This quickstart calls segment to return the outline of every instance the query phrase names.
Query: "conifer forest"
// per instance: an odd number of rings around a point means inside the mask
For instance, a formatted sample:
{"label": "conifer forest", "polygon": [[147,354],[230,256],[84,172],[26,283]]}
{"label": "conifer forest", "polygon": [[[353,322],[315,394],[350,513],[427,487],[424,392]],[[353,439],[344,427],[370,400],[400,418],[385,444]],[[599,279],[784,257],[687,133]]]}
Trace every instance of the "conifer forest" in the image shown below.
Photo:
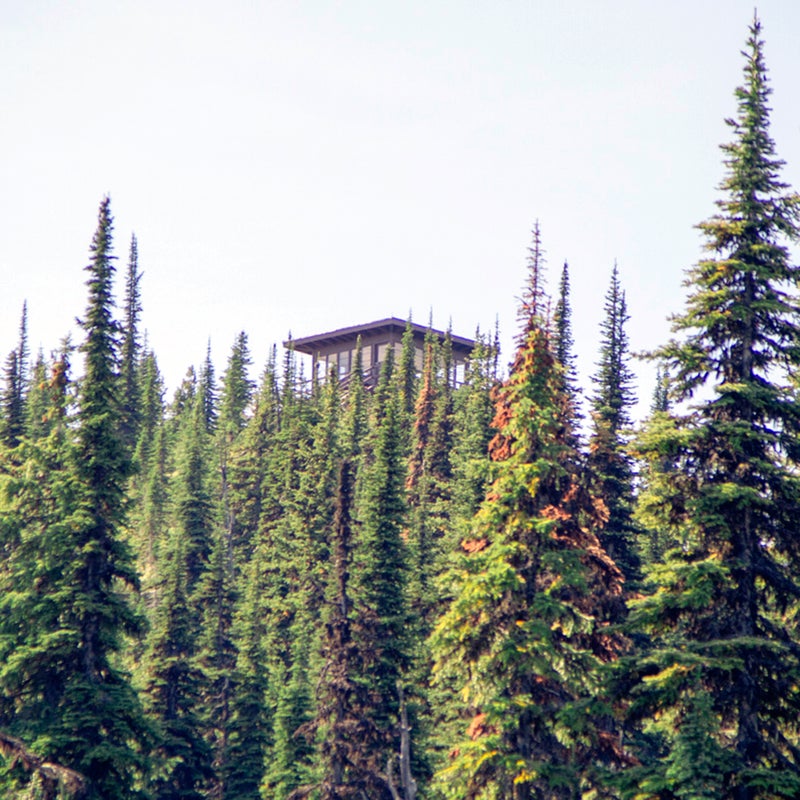
{"label": "conifer forest", "polygon": [[537,222],[527,254],[521,242],[519,318],[515,353],[499,354],[496,335],[479,334],[463,375],[456,382],[450,336],[428,335],[420,365],[408,326],[402,345],[386,351],[377,381],[366,383],[359,349],[346,383],[335,373],[310,380],[293,348],[274,348],[265,366],[253,365],[246,332],[237,335],[224,368],[205,358],[170,394],[142,327],[142,274],[135,237],[117,269],[111,201],[102,199],[84,274],[87,293],[75,342],[68,336],[49,354],[30,352],[26,307],[4,366],[0,407],[0,797],[18,800],[600,800],[759,800],[800,798],[800,268],[791,262],[800,231],[800,197],[784,181],[769,129],[769,85],[758,19],[746,39],[716,211],[697,226],[704,255],[686,271],[686,302],[673,316],[673,338],[648,355],[659,375],[647,419],[633,424],[635,362],[625,329],[631,314],[616,266],[610,273],[594,373],[585,380],[576,371],[567,264],[544,290],[544,238]]}

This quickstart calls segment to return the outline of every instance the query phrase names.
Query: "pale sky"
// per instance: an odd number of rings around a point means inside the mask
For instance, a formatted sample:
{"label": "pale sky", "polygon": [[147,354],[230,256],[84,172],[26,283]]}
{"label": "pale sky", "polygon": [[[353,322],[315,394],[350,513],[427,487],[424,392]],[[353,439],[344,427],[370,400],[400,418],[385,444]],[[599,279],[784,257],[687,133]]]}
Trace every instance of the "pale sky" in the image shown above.
{"label": "pale sky", "polygon": [[[85,267],[99,203],[109,192],[115,221],[120,300],[131,232],[139,241],[145,328],[168,385],[173,389],[189,365],[202,362],[209,336],[218,376],[239,330],[247,333],[258,377],[272,343],[390,316],[413,318],[467,336],[499,319],[507,363],[532,226],[539,219],[553,291],[565,258],[571,265],[575,340],[583,384],[594,370],[603,297],[615,259],[628,297],[632,350],[651,349],[669,336],[667,316],[683,308],[682,272],[700,258],[702,241],[694,225],[712,215],[723,168],[718,145],[731,139],[723,120],[736,112],[733,89],[742,82],[742,50],[753,14],[753,0],[563,0],[284,2],[141,0],[0,0],[0,275],[0,355],[14,347],[22,302],[28,300],[31,347],[50,353],[86,308]],[[763,0],[759,5],[772,88],[772,131],[787,181],[800,190],[800,1]],[[645,406],[652,390],[651,366],[635,365]]]}

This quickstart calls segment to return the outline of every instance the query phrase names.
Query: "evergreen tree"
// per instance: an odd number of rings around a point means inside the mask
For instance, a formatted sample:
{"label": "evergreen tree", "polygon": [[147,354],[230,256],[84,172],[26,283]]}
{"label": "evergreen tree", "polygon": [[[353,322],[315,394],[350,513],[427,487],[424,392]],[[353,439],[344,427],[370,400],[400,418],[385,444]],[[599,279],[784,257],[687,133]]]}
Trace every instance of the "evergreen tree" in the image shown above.
{"label": "evergreen tree", "polygon": [[207,432],[211,434],[215,433],[218,414],[218,405],[215,382],[215,373],[213,363],[211,357],[211,345],[209,340],[207,344],[206,357],[199,378],[199,391],[203,398],[204,412],[204,416]]}
{"label": "evergreen tree", "polygon": [[25,434],[34,440],[46,434],[48,410],[50,403],[49,390],[48,365],[40,348],[33,366],[31,382],[26,404]]}
{"label": "evergreen tree", "polygon": [[417,392],[417,382],[416,351],[410,317],[402,336],[399,352],[399,358],[396,358],[396,365],[395,373],[397,386],[400,393],[400,411],[404,425],[402,430],[407,431],[407,423],[413,418],[414,408]]}
{"label": "evergreen tree", "polygon": [[361,527],[358,551],[358,574],[357,601],[359,609],[359,642],[366,670],[363,679],[371,699],[366,715],[376,738],[363,742],[365,760],[383,765],[383,776],[375,790],[374,798],[391,797],[392,770],[400,751],[400,688],[403,675],[409,664],[408,617],[406,603],[407,561],[406,546],[402,537],[405,516],[404,487],[406,473],[400,424],[402,391],[391,391],[394,360],[391,348],[383,365],[375,399],[386,397],[383,408],[376,403],[370,442],[372,460],[365,463],[358,510]]}
{"label": "evergreen tree", "polygon": [[325,661],[317,691],[318,708],[316,718],[307,727],[308,733],[320,732],[322,766],[320,786],[321,800],[338,800],[368,792],[377,781],[380,792],[384,787],[378,775],[383,769],[361,745],[376,738],[376,732],[368,719],[369,697],[363,682],[357,679],[363,668],[362,656],[353,629],[358,623],[352,619],[352,603],[349,591],[353,541],[351,512],[353,504],[354,477],[352,464],[346,459],[340,467],[334,528],[332,593],[329,619],[326,624],[323,651]]}
{"label": "evergreen tree", "polygon": [[174,393],[169,412],[171,419],[177,422],[187,408],[192,408],[198,387],[198,381],[194,366],[187,367],[186,374]]}
{"label": "evergreen tree", "polygon": [[164,417],[164,385],[155,354],[147,351],[142,357],[138,373],[139,385],[137,389],[138,394],[139,422],[138,436],[134,453],[134,460],[139,470],[146,471],[152,457],[156,436]]}
{"label": "evergreen tree", "polygon": [[[32,548],[11,593],[19,611],[30,601],[40,606],[25,619],[38,621],[23,634],[30,637],[11,662],[19,677],[23,676],[28,701],[24,713],[38,715],[30,729],[34,750],[85,775],[89,800],[118,800],[135,796],[135,786],[144,769],[149,730],[135,691],[117,665],[123,634],[141,634],[144,622],[133,610],[120,584],[137,585],[132,558],[121,537],[128,464],[118,428],[119,412],[117,357],[118,328],[113,319],[112,281],[114,272],[111,248],[112,221],[107,197],[101,204],[87,272],[89,295],[84,327],[85,370],[80,389],[74,450],[65,442],[62,425],[55,425],[51,437],[62,437],[55,451],[59,463],[37,491],[52,492],[52,500],[44,499],[31,519],[13,521],[18,533]],[[66,383],[61,375],[55,384],[58,391]],[[64,418],[62,401],[57,415]],[[13,502],[26,500],[18,494]]]}
{"label": "evergreen tree", "polygon": [[0,403],[2,410],[0,433],[0,441],[7,447],[13,448],[17,446],[24,431],[24,413],[18,356],[18,352],[15,348],[8,354],[4,372],[4,386]]}
{"label": "evergreen tree", "polygon": [[[215,511],[210,486],[210,465],[211,455],[209,438],[205,426],[203,397],[198,394],[194,396],[192,408],[183,415],[176,457],[176,485],[173,494],[176,505],[175,511],[176,521],[186,545],[186,591],[192,601],[203,576],[208,568],[214,539]],[[200,613],[200,609],[195,608],[195,613]]]}
{"label": "evergreen tree", "polygon": [[151,599],[156,577],[156,561],[167,523],[168,489],[167,437],[163,422],[164,412],[163,394],[164,387],[155,356],[151,351],[142,356],[137,376],[139,381],[138,424],[139,430],[133,459],[136,466],[129,488],[130,509],[129,513],[131,542],[136,552],[143,593],[147,600]]}
{"label": "evergreen tree", "polygon": [[142,310],[140,284],[142,275],[138,266],[138,245],[136,236],[132,234],[125,284],[125,297],[123,309],[122,337],[120,350],[121,364],[121,428],[123,440],[131,453],[136,445],[140,420],[140,388],[139,373],[142,344],[139,329],[139,322]]}
{"label": "evergreen tree", "polygon": [[257,545],[258,532],[264,506],[265,485],[270,480],[269,467],[270,459],[275,448],[280,426],[280,394],[278,376],[276,372],[276,355],[274,347],[263,374],[256,398],[253,415],[248,422],[237,445],[230,453],[228,465],[229,498],[232,528],[232,546],[234,570],[238,576],[250,561]]}
{"label": "evergreen tree", "polygon": [[123,798],[132,795],[134,778],[143,765],[135,743],[142,743],[146,730],[139,702],[125,675],[114,666],[114,657],[121,647],[120,635],[142,633],[143,620],[134,613],[126,596],[119,592],[117,582],[137,586],[132,556],[120,536],[124,518],[124,494],[129,465],[119,427],[118,326],[113,318],[113,284],[112,221],[108,197],[101,202],[88,273],[89,298],[85,318],[81,324],[86,337],[81,349],[85,355],[85,372],[80,386],[75,468],[81,488],[80,508],[81,524],[75,532],[75,552],[69,563],[64,565],[64,575],[74,594],[65,614],[77,637],[75,668],[66,683],[63,704],[61,745],[69,760],[89,779],[90,797]]}
{"label": "evergreen tree", "polygon": [[28,311],[27,300],[24,300],[21,314],[17,349],[18,359],[19,380],[23,395],[23,402],[29,387],[29,364],[30,356],[28,338]]}
{"label": "evergreen tree", "polygon": [[599,666],[615,656],[619,644],[604,626],[620,602],[621,573],[601,548],[596,533],[604,518],[605,507],[585,491],[569,426],[568,401],[541,317],[541,261],[537,254],[532,258],[521,311],[523,328],[509,378],[495,396],[495,434],[489,449],[496,466],[495,477],[468,537],[461,543],[465,555],[452,574],[456,595],[437,626],[432,643],[437,659],[437,672],[453,686],[458,680],[470,719],[465,738],[451,750],[451,761],[440,773],[442,792],[448,797],[526,800],[533,798],[576,798],[585,790],[603,791],[595,773],[598,763],[615,761],[620,755],[612,733],[609,709],[600,692]]}
{"label": "evergreen tree", "polygon": [[466,366],[464,383],[456,392],[454,398],[454,421],[452,462],[453,476],[451,489],[452,501],[450,530],[454,533],[446,548],[446,552],[453,552],[468,528],[484,497],[487,486],[489,469],[488,445],[493,435],[491,424],[493,413],[491,392],[496,382],[495,355],[493,346],[477,331],[475,347]]}
{"label": "evergreen tree", "polygon": [[633,375],[629,365],[630,358],[626,326],[629,319],[624,292],[621,287],[617,267],[615,263],[605,301],[606,316],[601,325],[600,359],[597,372],[593,377],[595,392],[591,399],[592,421],[589,443],[589,467],[592,472],[595,492],[602,498],[608,508],[609,519],[600,537],[601,543],[620,568],[628,580],[635,581],[639,574],[639,560],[636,547],[639,530],[633,519],[634,500],[632,458],[627,452],[628,435],[627,430],[631,424],[629,412],[635,401],[631,386]]}
{"label": "evergreen tree", "polygon": [[5,385],[0,402],[0,441],[8,447],[16,447],[25,432],[26,422],[26,398],[28,391],[28,362],[29,358],[27,326],[27,302],[24,302],[20,324],[18,346],[7,356],[4,378]]}
{"label": "evergreen tree", "polygon": [[[700,225],[708,254],[687,275],[690,291],[685,312],[674,319],[674,330],[683,335],[657,352],[670,371],[672,396],[678,404],[704,390],[693,406],[673,418],[658,415],[638,446],[651,463],[669,458],[675,469],[649,491],[658,494],[661,523],[685,528],[683,547],[670,551],[650,573],[653,593],[634,604],[632,624],[652,635],[651,647],[636,663],[641,682],[636,686],[632,717],[647,720],[647,730],[661,739],[666,756],[631,772],[629,796],[697,797],[710,795],[733,800],[800,796],[800,688],[800,658],[794,614],[799,596],[800,482],[797,471],[800,410],[789,380],[800,359],[797,294],[798,269],[791,264],[787,242],[797,241],[800,198],[783,183],[769,130],[768,87],[759,20],[754,20],[747,43],[743,85],[736,90],[738,113],[729,123],[734,140],[722,147],[726,169],[717,215]],[[695,767],[713,764],[706,772]]]}
{"label": "evergreen tree", "polygon": [[226,371],[222,380],[223,387],[220,408],[220,424],[224,433],[230,440],[242,430],[246,422],[245,413],[252,399],[253,391],[253,382],[247,375],[252,362],[249,353],[247,337],[243,331],[237,337],[232,348]]}
{"label": "evergreen tree", "polygon": [[367,431],[367,408],[368,404],[366,394],[361,337],[357,339],[353,363],[353,370],[347,388],[347,409],[343,419],[344,431],[342,438],[344,455],[356,461],[361,452],[363,441]]}
{"label": "evergreen tree", "polygon": [[201,718],[205,736],[211,747],[213,762],[213,775],[205,796],[213,800],[222,800],[226,795],[225,779],[230,767],[229,734],[232,700],[238,688],[233,684],[237,654],[232,632],[233,615],[237,600],[232,568],[229,540],[225,531],[217,529],[213,538],[210,562],[194,596],[194,601],[202,612],[202,630],[199,640],[199,663],[206,677],[201,697],[202,714]]}
{"label": "evergreen tree", "polygon": [[311,617],[307,608],[299,607],[295,611],[289,637],[289,663],[283,666],[282,680],[277,690],[277,702],[274,709],[273,740],[269,767],[265,777],[265,788],[269,796],[279,800],[286,800],[299,788],[315,784],[316,775],[313,743],[306,736],[302,735],[304,727],[311,721],[313,714],[313,690],[309,671],[309,660],[313,635]]}
{"label": "evergreen tree", "polygon": [[149,714],[159,723],[161,741],[154,755],[153,777],[150,788],[155,800],[201,800],[204,796],[200,789],[212,774],[210,749],[202,735],[199,714],[205,677],[196,660],[198,629],[194,623],[186,588],[186,547],[179,531],[174,531],[162,561],[163,588],[146,657],[147,677],[145,689]]}
{"label": "evergreen tree", "polygon": [[535,314],[546,320],[548,301],[545,290],[545,252],[542,246],[539,221],[536,220],[532,233],[532,242],[528,250],[528,279],[523,288],[523,293],[520,299],[518,314],[521,332],[518,336],[517,343],[520,344],[526,341],[526,334],[530,321],[531,310],[535,310]]}
{"label": "evergreen tree", "polygon": [[257,798],[264,775],[266,754],[270,746],[273,726],[272,709],[267,704],[268,678],[265,623],[259,602],[260,583],[257,572],[257,562],[251,562],[247,565],[241,601],[237,603],[232,631],[232,639],[237,652],[232,684],[237,688],[231,700],[230,720],[228,724],[227,759],[220,771],[221,783],[225,786],[224,798]]}
{"label": "evergreen tree", "polygon": [[669,377],[667,373],[660,364],[657,368],[655,383],[650,411],[651,413],[662,412],[667,412],[669,409]]}
{"label": "evergreen tree", "polygon": [[434,581],[442,567],[445,533],[449,527],[450,507],[450,487],[452,476],[451,454],[453,430],[453,407],[452,386],[448,377],[451,371],[452,348],[449,334],[441,347],[431,338],[427,341],[420,392],[416,404],[408,472],[406,480],[406,497],[408,508],[408,538],[410,562],[410,602],[415,615],[427,626],[436,604]]}
{"label": "evergreen tree", "polygon": [[[44,761],[56,761],[61,727],[60,704],[70,672],[75,663],[76,633],[63,620],[64,601],[72,598],[70,588],[63,583],[63,566],[72,556],[72,539],[79,488],[73,468],[73,440],[66,425],[67,407],[70,399],[68,369],[65,362],[51,385],[50,404],[46,412],[51,422],[46,436],[23,440],[15,450],[0,449],[0,555],[0,727]],[[7,797],[20,787],[36,790],[13,757],[0,770],[0,793]]]}
{"label": "evergreen tree", "polygon": [[559,286],[559,293],[553,316],[553,347],[555,359],[562,369],[564,388],[572,404],[574,424],[576,429],[582,418],[580,411],[580,392],[578,385],[576,362],[576,357],[573,351],[574,341],[572,330],[572,318],[570,284],[568,264],[565,260],[562,270]]}

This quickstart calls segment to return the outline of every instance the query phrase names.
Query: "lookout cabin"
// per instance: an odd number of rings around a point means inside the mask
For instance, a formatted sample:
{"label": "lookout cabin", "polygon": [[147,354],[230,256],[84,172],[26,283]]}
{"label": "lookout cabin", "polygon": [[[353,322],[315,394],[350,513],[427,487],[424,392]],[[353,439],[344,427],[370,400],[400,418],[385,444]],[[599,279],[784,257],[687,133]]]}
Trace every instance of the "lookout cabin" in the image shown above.
{"label": "lookout cabin", "polygon": [[[362,365],[366,384],[374,387],[388,348],[396,348],[395,358],[399,356],[399,351],[406,326],[410,324],[414,344],[416,369],[422,370],[426,336],[432,335],[439,343],[445,339],[445,332],[392,317],[284,342],[285,347],[292,347],[296,352],[310,355],[312,359],[312,374],[319,380],[324,380],[334,368],[341,382],[348,383],[354,362],[357,342],[361,337]],[[451,334],[452,350],[451,380],[455,386],[463,382],[465,364],[475,344],[473,340]]]}

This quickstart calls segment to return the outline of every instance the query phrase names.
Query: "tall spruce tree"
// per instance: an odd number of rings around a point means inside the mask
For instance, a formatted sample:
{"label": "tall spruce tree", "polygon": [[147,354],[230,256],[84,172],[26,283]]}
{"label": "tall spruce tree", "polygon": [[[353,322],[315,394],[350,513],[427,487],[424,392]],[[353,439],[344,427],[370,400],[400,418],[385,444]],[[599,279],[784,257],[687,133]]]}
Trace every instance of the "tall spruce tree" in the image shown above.
{"label": "tall spruce tree", "polygon": [[604,626],[620,601],[622,575],[602,549],[596,535],[606,511],[585,489],[569,426],[568,401],[542,318],[541,265],[538,226],[520,316],[523,324],[509,378],[495,394],[495,435],[489,446],[495,465],[494,479],[469,535],[462,543],[464,557],[451,573],[456,595],[434,631],[433,646],[441,679],[460,688],[469,722],[464,736],[451,751],[450,761],[440,772],[440,788],[446,797],[521,800],[580,797],[582,791],[603,791],[595,774],[596,765],[619,757],[612,733],[609,710],[599,689],[598,667],[616,655],[617,643]]}
{"label": "tall spruce tree", "polygon": [[576,362],[572,329],[571,289],[569,274],[569,264],[565,261],[563,265],[559,285],[559,292],[553,315],[553,348],[556,361],[561,365],[564,385],[565,390],[570,400],[573,411],[574,424],[576,429],[582,418],[580,407],[580,391],[578,385]]}
{"label": "tall spruce tree", "polygon": [[132,235],[130,244],[129,257],[125,281],[125,296],[123,310],[122,335],[120,352],[121,392],[121,429],[124,442],[131,453],[136,446],[141,413],[140,400],[140,384],[139,375],[142,344],[139,322],[142,313],[140,284],[142,275],[138,265],[138,245],[136,236]]}
{"label": "tall spruce tree", "polygon": [[[196,394],[192,400],[192,407],[185,409],[180,422],[180,437],[177,443],[174,499],[176,522],[185,543],[186,591],[192,601],[203,577],[208,570],[215,534],[215,508],[210,486],[211,447],[205,423],[203,396]],[[193,612],[196,616],[202,614],[202,609],[195,607]]]}
{"label": "tall spruce tree", "polygon": [[47,418],[49,407],[49,390],[48,367],[43,351],[40,349],[34,362],[31,377],[31,383],[26,403],[25,424],[25,432],[27,436],[33,439],[39,438],[46,433],[47,425]]}
{"label": "tall spruce tree", "polygon": [[326,622],[322,653],[325,661],[317,688],[317,715],[307,727],[307,734],[319,734],[322,766],[319,789],[322,800],[338,800],[369,791],[375,780],[375,772],[382,772],[383,767],[363,744],[376,739],[376,733],[367,713],[370,704],[368,688],[358,677],[363,671],[362,653],[353,630],[359,624],[353,618],[351,597],[349,591],[353,541],[352,518],[354,471],[349,459],[345,459],[340,468],[338,481],[333,539],[333,566],[329,615]]}
{"label": "tall spruce tree", "polygon": [[204,411],[204,415],[207,432],[211,434],[216,430],[216,425],[218,414],[218,402],[215,381],[215,372],[211,355],[211,344],[210,339],[207,343],[206,355],[205,360],[200,372],[198,389],[203,397]]}
{"label": "tall spruce tree", "polygon": [[726,171],[716,215],[699,225],[708,255],[689,271],[686,311],[674,318],[674,330],[682,336],[657,351],[669,369],[672,399],[679,404],[700,393],[694,405],[674,416],[657,415],[638,446],[651,463],[670,459],[674,469],[647,488],[664,525],[684,527],[683,543],[650,572],[652,593],[634,604],[632,624],[651,635],[651,647],[638,662],[639,681],[631,716],[645,720],[645,729],[661,739],[665,757],[630,772],[627,796],[706,797],[745,800],[800,797],[800,652],[795,615],[800,594],[800,482],[798,475],[800,408],[790,382],[800,359],[798,268],[791,263],[788,244],[797,240],[800,197],[783,183],[769,130],[768,86],[760,22],[755,18],[745,48],[744,82],[736,91],[737,115],[728,121],[734,140],[722,146]]}
{"label": "tall spruce tree", "polygon": [[[72,595],[69,587],[64,585],[63,566],[72,556],[72,538],[79,488],[74,469],[74,442],[66,421],[71,394],[67,363],[63,360],[48,387],[48,430],[40,436],[22,440],[15,449],[0,448],[0,554],[0,728],[45,763],[58,759],[62,724],[59,705],[76,659],[76,634],[62,618],[64,598]],[[0,769],[0,795],[14,797],[36,791],[36,787],[12,753],[3,747],[5,762]]]}
{"label": "tall spruce tree", "polygon": [[266,637],[265,622],[259,603],[260,584],[257,567],[259,562],[248,560],[243,576],[244,586],[236,606],[232,634],[236,652],[236,663],[232,678],[235,691],[231,700],[230,719],[228,724],[227,759],[220,769],[220,783],[224,788],[224,799],[231,800],[238,798],[257,798],[264,774],[266,754],[271,743],[273,709],[267,704],[268,674],[265,643]]}
{"label": "tall spruce tree", "polygon": [[242,331],[237,336],[231,350],[226,370],[222,380],[223,385],[220,405],[219,424],[230,440],[242,430],[246,422],[245,413],[252,399],[254,385],[248,374],[249,369],[252,363],[249,351],[247,335]]}
{"label": "tall spruce tree", "polygon": [[152,777],[149,788],[156,800],[202,800],[202,785],[212,777],[210,746],[203,737],[200,721],[201,699],[206,679],[196,660],[198,631],[194,616],[190,611],[190,599],[187,593],[186,544],[179,529],[173,529],[172,534],[162,553],[162,591],[146,656],[147,674],[145,689],[148,711],[159,725],[160,741],[153,758]]}
{"label": "tall spruce tree", "polygon": [[13,448],[17,446],[24,431],[24,424],[25,420],[19,369],[18,353],[16,349],[9,352],[6,361],[4,372],[4,385],[0,401],[0,440],[4,446]]}
{"label": "tall spruce tree", "polygon": [[629,319],[624,292],[615,263],[605,301],[605,317],[601,325],[600,357],[597,372],[593,377],[595,391],[591,399],[591,427],[589,441],[589,467],[593,475],[594,489],[608,507],[609,519],[600,537],[601,543],[629,581],[635,581],[639,575],[639,558],[637,552],[638,527],[633,519],[634,499],[632,457],[627,453],[628,433],[631,423],[629,411],[635,402],[632,388],[633,374],[629,366],[630,358],[626,326]]}
{"label": "tall spruce tree", "polygon": [[16,447],[25,432],[27,419],[26,408],[26,399],[28,391],[28,362],[29,358],[27,320],[27,300],[22,310],[17,347],[9,353],[6,362],[3,393],[0,397],[0,441],[8,447]]}
{"label": "tall spruce tree", "polygon": [[124,493],[129,464],[119,428],[118,326],[113,317],[113,285],[112,222],[108,197],[100,204],[98,224],[91,247],[91,261],[87,268],[89,297],[83,322],[85,367],[79,394],[74,470],[76,505],[69,529],[70,549],[50,555],[59,561],[62,591],[60,597],[62,642],[66,636],[71,644],[51,679],[55,684],[54,717],[48,731],[50,752],[61,762],[83,773],[88,781],[89,799],[120,800],[134,796],[136,782],[144,767],[143,749],[149,733],[138,698],[125,675],[116,664],[124,634],[141,634],[144,622],[133,610],[127,595],[120,591],[120,584],[137,585],[132,556],[121,537],[124,514]]}
{"label": "tall spruce tree", "polygon": [[276,356],[273,348],[262,377],[260,386],[256,396],[253,415],[248,421],[237,444],[229,453],[227,478],[229,489],[228,497],[231,528],[231,546],[235,573],[239,575],[244,571],[254,552],[261,513],[264,502],[264,484],[268,479],[268,462],[278,434],[280,413],[278,377],[276,373]]}
{"label": "tall spruce tree", "polygon": [[476,334],[476,343],[466,367],[464,384],[454,393],[454,421],[452,462],[453,474],[451,489],[452,502],[450,531],[452,532],[446,551],[453,552],[457,547],[461,537],[468,528],[484,497],[488,480],[489,466],[488,446],[493,434],[491,423],[493,416],[491,392],[496,382],[495,359],[494,348],[479,330]]}
{"label": "tall spruce tree", "polygon": [[363,476],[358,508],[360,531],[357,554],[359,580],[356,590],[356,601],[359,611],[358,641],[365,669],[364,682],[371,699],[365,716],[375,737],[362,743],[367,759],[384,771],[373,773],[374,785],[369,797],[392,798],[393,771],[400,753],[401,682],[409,663],[408,617],[406,601],[407,555],[403,534],[405,515],[404,487],[406,469],[403,436],[400,427],[405,387],[395,383],[393,350],[389,349],[381,370],[370,434],[371,459],[362,463]]}

